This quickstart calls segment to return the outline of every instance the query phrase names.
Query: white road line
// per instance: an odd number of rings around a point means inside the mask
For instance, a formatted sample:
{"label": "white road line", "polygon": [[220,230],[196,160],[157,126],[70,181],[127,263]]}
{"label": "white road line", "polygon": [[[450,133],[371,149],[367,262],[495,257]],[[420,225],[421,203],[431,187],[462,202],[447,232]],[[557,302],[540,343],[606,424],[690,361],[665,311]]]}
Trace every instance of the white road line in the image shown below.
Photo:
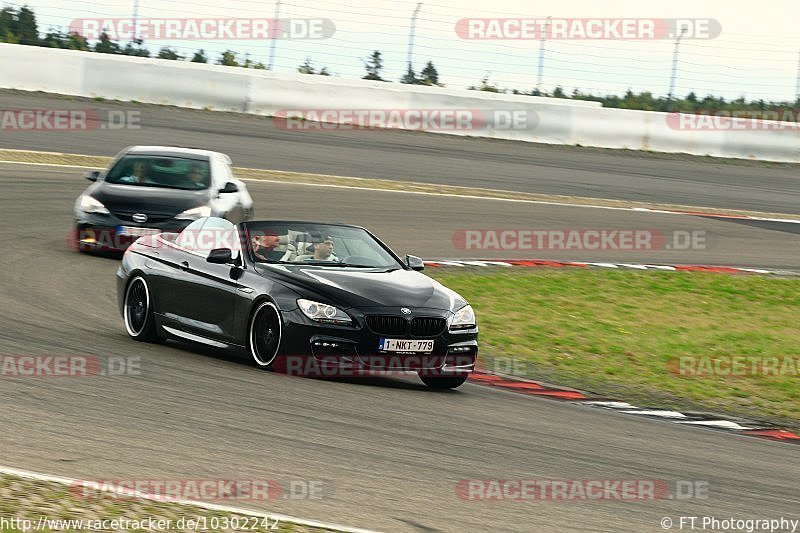
{"label": "white road line", "polygon": [[[377,533],[373,530],[361,529],[313,520],[309,520],[276,513],[234,507],[230,506],[190,500],[172,500],[166,501],[160,497],[132,490],[126,491],[125,495],[133,497],[178,505],[185,505],[197,507],[208,510],[258,517],[268,517],[283,522],[289,522],[304,526],[329,529],[349,533]],[[0,474],[7,474],[19,477],[68,485],[73,485],[81,482],[80,480],[64,477],[49,475],[0,465]]]}

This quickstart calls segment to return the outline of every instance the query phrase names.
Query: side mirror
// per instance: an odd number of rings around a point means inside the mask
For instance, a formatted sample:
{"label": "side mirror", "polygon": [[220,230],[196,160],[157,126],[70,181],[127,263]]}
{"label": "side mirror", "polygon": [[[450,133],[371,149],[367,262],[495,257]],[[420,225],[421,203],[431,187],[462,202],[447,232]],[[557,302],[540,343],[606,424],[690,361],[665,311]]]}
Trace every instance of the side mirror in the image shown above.
{"label": "side mirror", "polygon": [[227,182],[223,188],[219,189],[219,193],[235,193],[239,191],[238,187],[235,183],[231,182]]}
{"label": "side mirror", "polygon": [[424,269],[424,263],[422,259],[416,256],[410,255],[405,255],[405,261],[406,265],[411,269],[416,271],[420,271]]}
{"label": "side mirror", "polygon": [[97,181],[100,175],[100,171],[94,170],[86,173],[85,178],[90,181],[95,182]]}
{"label": "side mirror", "polygon": [[225,248],[220,248],[211,250],[207,258],[207,262],[217,264],[227,264],[233,262],[232,257],[232,253],[231,249]]}

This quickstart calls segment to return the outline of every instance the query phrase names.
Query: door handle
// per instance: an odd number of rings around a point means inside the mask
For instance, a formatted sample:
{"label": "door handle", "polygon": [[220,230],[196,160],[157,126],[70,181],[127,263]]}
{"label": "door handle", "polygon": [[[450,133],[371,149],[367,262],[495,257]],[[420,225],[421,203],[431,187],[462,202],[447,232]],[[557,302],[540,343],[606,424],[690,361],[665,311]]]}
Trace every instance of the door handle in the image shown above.
{"label": "door handle", "polygon": [[188,270],[189,266],[189,265],[188,261],[182,261],[180,264],[182,269],[184,270]]}

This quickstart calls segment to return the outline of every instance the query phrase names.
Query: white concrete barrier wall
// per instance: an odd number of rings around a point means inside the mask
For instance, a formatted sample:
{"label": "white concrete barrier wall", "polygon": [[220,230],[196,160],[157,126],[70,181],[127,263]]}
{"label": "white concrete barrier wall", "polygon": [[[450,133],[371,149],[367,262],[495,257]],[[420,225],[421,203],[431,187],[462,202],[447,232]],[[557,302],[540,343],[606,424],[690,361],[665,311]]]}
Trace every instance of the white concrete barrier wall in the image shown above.
{"label": "white concrete barrier wall", "polygon": [[604,108],[594,102],[491,93],[448,88],[417,86],[296,74],[280,74],[267,71],[14,45],[0,43],[0,87],[23,90],[171,105],[192,108],[240,112],[271,116],[287,110],[328,109],[414,109],[479,110],[488,116],[513,110],[522,111],[531,118],[527,127],[515,129],[488,127],[477,130],[448,130],[441,133],[545,143],[642,150],[790,162],[800,162],[800,128],[689,130],[672,127],[667,113]]}

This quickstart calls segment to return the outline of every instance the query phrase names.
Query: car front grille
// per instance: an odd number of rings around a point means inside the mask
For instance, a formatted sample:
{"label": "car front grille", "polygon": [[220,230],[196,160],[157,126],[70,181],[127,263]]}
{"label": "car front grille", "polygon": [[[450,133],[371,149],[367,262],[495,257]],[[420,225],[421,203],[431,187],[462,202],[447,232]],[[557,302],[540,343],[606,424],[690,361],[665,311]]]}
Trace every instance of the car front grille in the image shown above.
{"label": "car front grille", "polygon": [[[174,215],[162,213],[145,213],[147,216],[147,221],[144,223],[154,223],[163,222],[173,218]],[[121,220],[127,222],[133,222],[133,214],[143,213],[141,211],[111,211],[115,216]]]}
{"label": "car front grille", "polygon": [[408,322],[405,318],[397,316],[377,315],[370,315],[366,317],[367,324],[374,333],[381,335],[404,335],[406,332]]}
{"label": "car front grille", "polygon": [[426,336],[436,336],[442,332],[446,324],[445,319],[437,317],[416,317],[411,321],[410,328],[410,333],[415,336],[425,337]]}
{"label": "car front grille", "polygon": [[410,335],[418,337],[431,337],[439,335],[444,329],[446,325],[446,319],[438,317],[416,317],[409,322],[406,318],[400,316],[382,315],[368,315],[366,318],[367,325],[373,332],[379,335],[395,336]]}

